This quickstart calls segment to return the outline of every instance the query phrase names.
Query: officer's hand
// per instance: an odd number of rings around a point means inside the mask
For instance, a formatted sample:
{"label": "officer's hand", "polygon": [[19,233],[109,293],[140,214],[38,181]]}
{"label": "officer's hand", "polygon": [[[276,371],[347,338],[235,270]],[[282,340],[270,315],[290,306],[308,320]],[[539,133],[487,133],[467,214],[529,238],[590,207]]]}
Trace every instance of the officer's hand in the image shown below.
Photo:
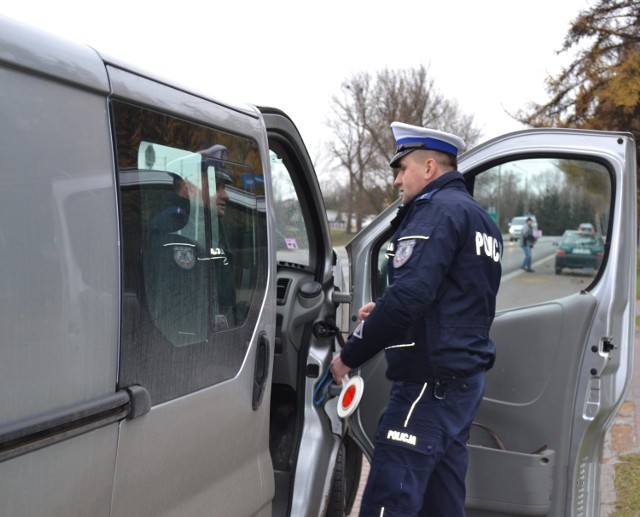
{"label": "officer's hand", "polygon": [[331,363],[330,370],[336,384],[341,385],[343,380],[344,376],[351,372],[351,368],[345,365],[342,361],[339,353],[334,355]]}
{"label": "officer's hand", "polygon": [[370,302],[362,306],[358,311],[358,316],[359,320],[363,320],[367,318],[373,310],[375,307],[375,302]]}

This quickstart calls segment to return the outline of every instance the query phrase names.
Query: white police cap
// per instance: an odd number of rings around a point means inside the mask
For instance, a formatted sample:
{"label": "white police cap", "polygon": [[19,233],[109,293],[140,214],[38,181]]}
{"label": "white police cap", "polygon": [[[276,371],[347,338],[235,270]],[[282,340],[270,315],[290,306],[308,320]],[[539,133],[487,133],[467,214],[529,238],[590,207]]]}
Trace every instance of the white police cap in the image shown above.
{"label": "white police cap", "polygon": [[463,139],[453,134],[395,121],[390,126],[397,144],[396,152],[390,163],[391,168],[397,168],[401,158],[414,151],[420,149],[432,150],[447,153],[455,157],[465,144]]}
{"label": "white police cap", "polygon": [[216,144],[204,150],[198,151],[202,156],[207,166],[213,166],[215,170],[216,181],[221,182],[226,185],[233,183],[231,177],[227,172],[228,149],[224,146],[220,144]]}

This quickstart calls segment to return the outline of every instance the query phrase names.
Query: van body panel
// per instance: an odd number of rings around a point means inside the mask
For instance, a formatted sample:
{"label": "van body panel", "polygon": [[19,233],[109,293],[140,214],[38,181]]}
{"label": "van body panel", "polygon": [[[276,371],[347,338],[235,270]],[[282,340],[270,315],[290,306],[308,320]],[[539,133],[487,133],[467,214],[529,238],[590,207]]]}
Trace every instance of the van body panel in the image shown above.
{"label": "van body panel", "polygon": [[111,513],[112,490],[118,432],[117,423],[27,454],[11,459],[0,464],[0,514],[8,516],[51,517],[67,517],[71,515],[83,516],[108,517]]}
{"label": "van body panel", "polygon": [[95,51],[87,46],[78,45],[22,23],[0,16],[0,61],[23,70],[29,70],[38,75],[48,76],[53,79],[63,82],[73,84],[77,87],[105,93],[109,90],[108,82],[104,64]]}
{"label": "van body panel", "polygon": [[[119,308],[119,255],[113,160],[106,97],[108,83],[104,67],[94,52],[0,18],[0,150],[4,188],[0,194],[1,206],[0,245],[7,259],[0,273],[0,316],[3,334],[0,386],[4,395],[0,415],[0,436],[25,428],[36,418],[46,426],[47,419],[113,393],[117,372]],[[48,447],[38,448],[43,439],[34,434],[21,440],[30,452],[14,457],[8,443],[2,450],[10,458],[0,464],[0,515],[109,515],[117,441],[117,424],[61,441],[64,432],[52,436]]]}
{"label": "van body panel", "polygon": [[275,491],[268,445],[268,432],[255,432],[256,428],[268,429],[269,407],[264,405],[256,412],[251,408],[252,370],[253,362],[247,365],[235,379],[155,407],[142,418],[123,422],[121,426],[115,480],[112,516],[203,515],[213,511],[215,515],[253,515],[269,505]]}
{"label": "van body panel", "polygon": [[107,65],[112,92],[115,97],[134,101],[149,106],[161,107],[164,111],[181,117],[226,129],[231,128],[243,134],[249,135],[256,139],[264,138],[263,129],[257,110],[248,106],[242,111],[214,102],[207,98],[186,92],[175,86],[149,79],[143,76],[121,68]]}
{"label": "van body panel", "polygon": [[[257,108],[251,104],[232,103],[214,96],[207,92],[200,92],[182,83],[176,78],[169,78],[137,66],[118,57],[109,55],[102,53],[99,49],[95,49],[99,56],[103,59],[104,63],[107,67],[122,69],[141,77],[143,77],[157,83],[165,85],[224,107],[247,114],[256,118],[259,117]],[[109,75],[113,78],[113,72]]]}
{"label": "van body panel", "polygon": [[[116,375],[118,334],[118,244],[113,165],[105,97],[83,89],[36,76],[28,76],[9,68],[2,68],[2,149],[5,189],[1,192],[3,216],[2,244],[13,256],[14,266],[0,271],[2,316],[6,323],[5,343],[13,343],[0,365],[3,382],[14,389],[22,383],[28,383],[28,389],[18,389],[0,414],[0,424],[19,420],[35,413],[65,407],[112,392]],[[86,223],[97,210],[102,217],[89,227]],[[59,129],[55,134],[47,129],[53,120]],[[33,287],[24,290],[25,282]],[[52,370],[59,374],[47,375]]]}

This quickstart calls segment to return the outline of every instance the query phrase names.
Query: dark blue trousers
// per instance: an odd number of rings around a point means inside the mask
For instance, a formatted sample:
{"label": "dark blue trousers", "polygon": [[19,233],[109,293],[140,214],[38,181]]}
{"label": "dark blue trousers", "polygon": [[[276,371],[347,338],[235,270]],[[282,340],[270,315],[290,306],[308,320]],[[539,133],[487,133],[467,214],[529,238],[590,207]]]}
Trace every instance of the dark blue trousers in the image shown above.
{"label": "dark blue trousers", "polygon": [[468,456],[466,445],[471,424],[484,394],[486,372],[481,372],[467,378],[437,385],[397,381],[393,383],[388,406],[378,428],[373,459],[361,506],[360,517],[460,517],[464,516],[465,484]]}

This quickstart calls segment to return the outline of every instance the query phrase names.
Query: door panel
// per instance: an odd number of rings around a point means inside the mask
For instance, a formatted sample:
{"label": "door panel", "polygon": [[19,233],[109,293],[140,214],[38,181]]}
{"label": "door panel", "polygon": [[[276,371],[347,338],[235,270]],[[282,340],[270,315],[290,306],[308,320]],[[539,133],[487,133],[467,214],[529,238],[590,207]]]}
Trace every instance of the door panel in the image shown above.
{"label": "door panel", "polygon": [[[551,507],[552,498],[564,497],[564,481],[556,468],[568,462],[573,414],[565,409],[573,406],[586,336],[596,305],[596,298],[586,293],[534,306],[530,310],[520,309],[499,313],[492,327],[492,335],[497,347],[496,363],[488,374],[484,400],[476,416],[469,441],[470,447],[470,468],[467,479],[468,487],[467,511],[472,516],[474,510],[489,510],[520,515],[547,515]],[[496,467],[495,474],[489,482],[483,470],[490,465]]]}
{"label": "door panel", "polygon": [[254,515],[269,508],[274,491],[273,477],[267,443],[267,434],[254,431],[268,428],[268,410],[251,408],[253,368],[245,368],[236,379],[153,408],[148,414],[123,424],[121,428],[112,516],[123,516],[246,515]]}
{"label": "door panel", "polygon": [[115,136],[122,240],[122,330],[118,388],[141,386],[149,394],[149,411],[121,424],[114,478],[113,516],[204,515],[270,515],[275,488],[269,448],[269,405],[275,330],[275,305],[269,302],[275,295],[275,263],[269,249],[266,185],[270,181],[263,126],[255,112],[234,110],[109,66],[114,92],[110,104]]}
{"label": "door panel", "polygon": [[[470,464],[467,479],[467,514],[471,516],[510,515],[598,515],[597,487],[604,434],[629,388],[635,310],[636,156],[632,139],[626,134],[562,130],[530,130],[500,137],[464,154],[459,162],[470,191],[500,225],[505,242],[502,258],[503,274],[491,336],[496,344],[497,356],[493,369],[488,372],[486,392],[469,439]],[[380,295],[386,283],[382,258],[390,235],[389,224],[396,211],[396,204],[383,213],[348,245],[353,283],[352,323],[358,307]],[[372,438],[387,401],[389,384],[384,378],[385,360],[381,354],[360,369],[366,386],[352,434],[372,454]],[[517,239],[511,240],[508,222],[520,215],[536,215],[538,230],[533,253],[534,274],[520,270],[523,254]],[[579,238],[580,245],[566,248],[562,237]]]}
{"label": "door panel", "polygon": [[[108,426],[3,462],[0,471],[0,484],[3,496],[0,500],[0,514],[9,516],[42,517],[65,517],[73,515],[109,516],[110,512],[114,467],[117,443],[117,424]],[[37,487],[36,492],[31,487]]]}

